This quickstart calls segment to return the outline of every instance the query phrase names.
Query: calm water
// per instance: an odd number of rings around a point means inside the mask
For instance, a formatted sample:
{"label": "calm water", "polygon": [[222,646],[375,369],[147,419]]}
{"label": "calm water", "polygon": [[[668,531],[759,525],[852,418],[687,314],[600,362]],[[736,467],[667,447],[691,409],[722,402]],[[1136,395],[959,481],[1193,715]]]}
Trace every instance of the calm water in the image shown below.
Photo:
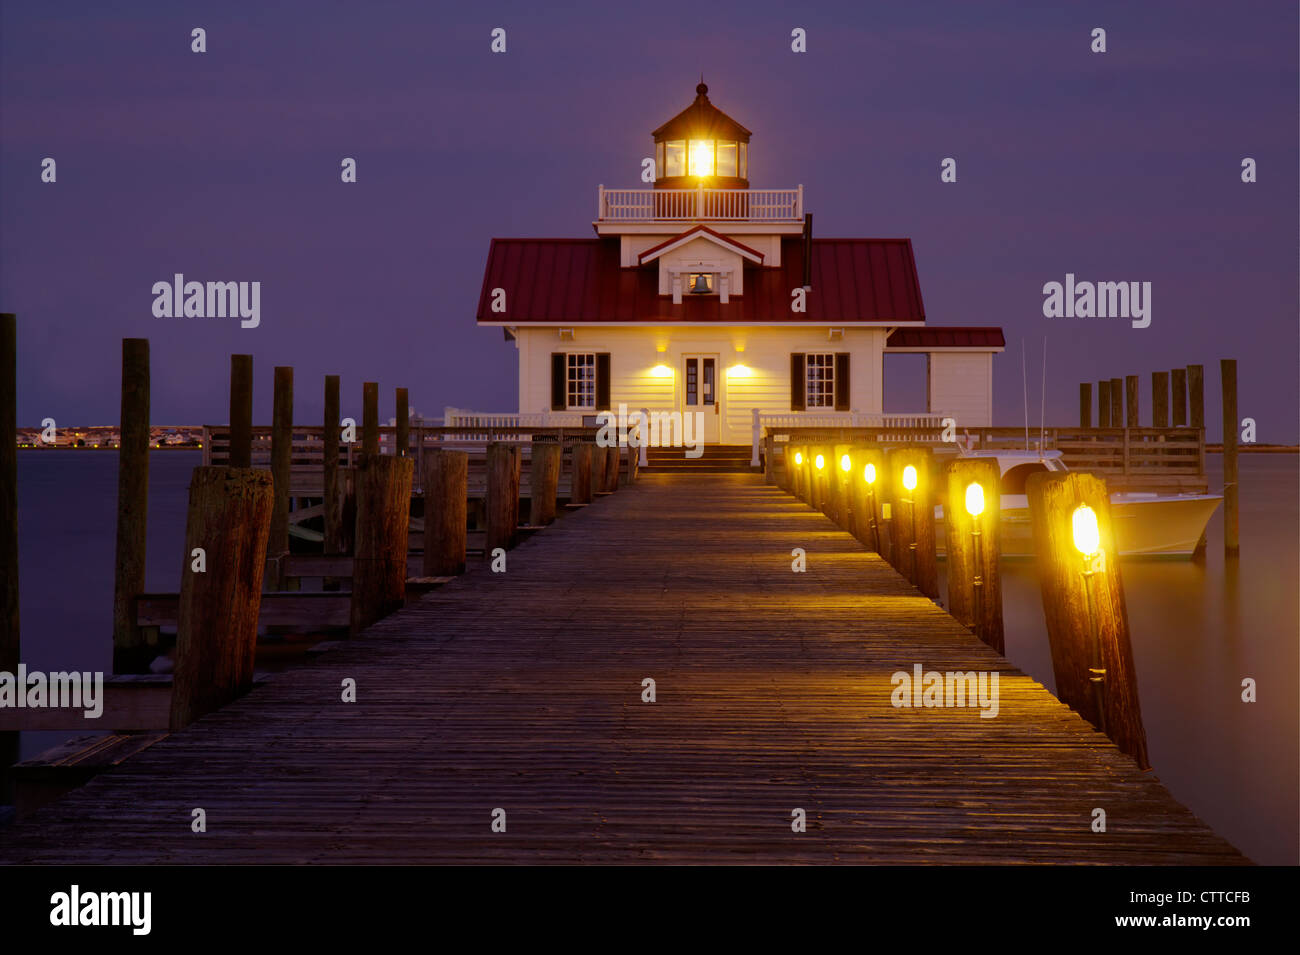
{"label": "calm water", "polygon": [[[1211,524],[1206,561],[1125,561],[1123,571],[1146,731],[1155,772],[1179,800],[1258,863],[1295,864],[1298,860],[1300,701],[1297,694],[1300,558],[1300,462],[1295,455],[1245,455],[1242,459],[1241,559],[1224,565],[1221,510]],[[111,665],[111,617],[117,458],[112,452],[40,451],[19,453],[21,588],[24,660],[32,669],[109,669]],[[152,453],[147,584],[151,591],[178,591],[181,572],[188,479],[202,452],[166,451]],[[1007,656],[1049,688],[1054,685],[1038,587],[1031,562],[1005,562],[1003,569]],[[24,734],[24,757],[58,742],[60,734]],[[1257,680],[1259,703],[1240,702],[1240,682],[1247,675]],[[1211,482],[1221,487],[1221,458],[1211,455]]]}

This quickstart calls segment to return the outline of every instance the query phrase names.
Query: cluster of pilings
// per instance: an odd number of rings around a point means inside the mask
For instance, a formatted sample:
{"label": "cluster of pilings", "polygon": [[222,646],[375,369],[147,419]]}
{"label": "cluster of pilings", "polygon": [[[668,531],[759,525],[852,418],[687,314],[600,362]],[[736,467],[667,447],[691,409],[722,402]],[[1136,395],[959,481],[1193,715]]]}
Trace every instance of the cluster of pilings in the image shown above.
{"label": "cluster of pilings", "polygon": [[[957,458],[938,468],[930,448],[916,445],[890,447],[791,440],[772,479],[880,555],[924,596],[939,597],[935,505],[942,504],[949,613],[998,653],[1004,652],[1000,557],[1000,476],[995,458]],[[1089,473],[1046,473],[1030,476],[1027,491],[1058,696],[1146,768],[1148,762],[1120,572],[1105,482]],[[1091,520],[1091,539],[1077,531],[1081,517]],[[817,556],[807,554],[811,573]]]}
{"label": "cluster of pilings", "polygon": [[[289,573],[294,434],[294,371],[286,365],[274,368],[270,469],[253,467],[253,357],[231,355],[228,463],[196,467],[191,480],[180,593],[175,596],[176,654],[170,701],[170,728],[180,728],[245,693],[252,685],[260,616],[268,599],[296,598],[300,580]],[[350,635],[355,636],[406,601],[415,458],[411,451],[408,390],[396,388],[395,453],[381,454],[378,383],[363,383],[359,455],[351,468],[341,463],[339,376],[324,378],[322,486],[323,556],[336,576],[321,576],[325,590],[340,590],[339,577],[350,576],[350,593],[306,595],[331,608],[346,600]],[[156,624],[141,624],[142,596],[153,606],[165,605],[170,595],[144,595],[149,478],[150,356],[148,339],[123,339],[113,619],[114,674],[146,674],[160,650]],[[521,441],[487,442],[486,558],[514,546],[522,529],[536,530],[557,519],[559,478],[569,464],[569,508],[579,508],[619,488],[620,448],[598,445],[594,429],[568,448],[552,432],[532,435],[528,525],[520,521]],[[16,317],[5,313],[0,320],[0,558],[5,564],[0,600],[0,670],[16,672],[20,653],[17,562]],[[468,452],[462,448],[426,447],[420,434],[424,520],[421,588],[467,570]],[[0,732],[0,767],[9,767],[18,758],[18,733]],[[628,476],[636,477],[636,454],[629,444]],[[9,775],[0,771],[0,786],[8,797]]]}
{"label": "cluster of pilings", "polygon": [[[1205,430],[1204,365],[1194,364],[1168,371],[1156,371],[1151,374],[1151,426],[1157,428],[1188,428]],[[1236,556],[1240,553],[1239,530],[1239,490],[1237,392],[1237,364],[1235,359],[1222,359],[1221,367],[1224,473],[1224,547],[1226,556]],[[1097,383],[1097,428],[1140,428],[1140,375],[1130,375],[1123,378],[1100,379]],[[1092,428],[1093,383],[1084,382],[1079,384],[1079,421],[1081,427]]]}

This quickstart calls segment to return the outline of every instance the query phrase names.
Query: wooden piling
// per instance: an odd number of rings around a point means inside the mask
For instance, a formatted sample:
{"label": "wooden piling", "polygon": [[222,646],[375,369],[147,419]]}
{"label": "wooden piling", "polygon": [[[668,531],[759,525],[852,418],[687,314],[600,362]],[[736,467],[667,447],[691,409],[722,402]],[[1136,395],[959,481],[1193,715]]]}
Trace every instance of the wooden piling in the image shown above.
{"label": "wooden piling", "polygon": [[1111,403],[1110,426],[1114,428],[1122,428],[1124,424],[1124,384],[1123,379],[1117,377],[1110,380],[1110,397]]}
{"label": "wooden piling", "polygon": [[529,523],[533,526],[543,526],[552,523],[556,518],[558,481],[561,469],[562,447],[557,441],[538,441],[534,439],[531,448],[530,473],[530,508]]}
{"label": "wooden piling", "polygon": [[150,372],[149,343],[147,339],[123,339],[117,510],[113,632],[114,638],[113,668],[116,673],[145,673],[155,653],[146,643],[135,617],[135,597],[145,590],[150,422]]}
{"label": "wooden piling", "polygon": [[1189,396],[1189,425],[1194,428],[1201,429],[1205,428],[1204,407],[1204,370],[1202,364],[1188,365],[1186,371]]}
{"label": "wooden piling", "polygon": [[774,457],[775,443],[774,436],[769,433],[763,437],[763,464],[764,484],[774,486],[778,484],[775,468],[775,461]]}
{"label": "wooden piling", "polygon": [[[16,673],[21,659],[18,545],[17,477],[16,370],[16,314],[0,312],[0,563],[7,569],[0,576],[0,671]],[[15,732],[0,732],[0,804],[12,804],[12,781],[8,768],[19,760],[19,734]]]}
{"label": "wooden piling", "polygon": [[592,454],[590,462],[590,482],[593,494],[604,493],[606,489],[605,482],[606,469],[605,460],[608,449],[602,447],[598,444],[593,444]]}
{"label": "wooden piling", "polygon": [[[274,503],[274,476],[262,469],[200,466],[194,470],[189,489],[189,502],[178,613],[178,631],[170,715],[171,730],[177,730],[240,696],[252,686],[264,562]],[[204,568],[196,571],[196,548],[202,548]]]}
{"label": "wooden piling", "polygon": [[1237,364],[1235,359],[1223,359],[1221,364],[1223,447],[1224,539],[1225,555],[1231,557],[1238,556],[1240,551],[1239,536],[1239,479],[1238,460],[1239,426],[1237,399]]}
{"label": "wooden piling", "polygon": [[[827,494],[826,481],[826,472],[830,450],[826,445],[817,444],[809,447],[808,452],[808,461],[809,491],[808,502],[815,510],[822,511],[825,506]],[[819,458],[822,464],[818,468]]]}
{"label": "wooden piling", "polygon": [[851,490],[849,480],[852,469],[851,445],[846,443],[832,445],[832,452],[827,463],[829,494],[829,516],[843,530],[852,533],[853,526]]}
{"label": "wooden piling", "polygon": [[1092,388],[1091,383],[1084,382],[1079,384],[1079,419],[1081,428],[1092,428],[1092,423],[1091,405],[1092,401]]}
{"label": "wooden piling", "polygon": [[351,636],[356,638],[365,628],[404,605],[411,495],[414,462],[408,458],[381,455],[377,453],[365,455],[357,469],[357,509],[351,607]]}
{"label": "wooden piling", "polygon": [[[880,490],[885,484],[886,468],[885,455],[878,447],[860,447],[851,450],[852,466],[848,481],[850,505],[853,516],[853,533],[856,538],[873,551],[884,557],[884,525],[881,507],[882,497]],[[867,468],[869,464],[873,470],[871,474],[874,480],[869,483]]]}
{"label": "wooden piling", "polygon": [[229,403],[229,433],[228,466],[239,468],[251,467],[252,425],[252,407],[254,384],[252,355],[232,354]]}
{"label": "wooden piling", "polygon": [[[894,566],[924,595],[936,600],[939,593],[933,504],[934,498],[931,450],[926,447],[906,446],[889,450],[887,457],[893,516],[892,532],[899,545],[893,549],[898,562]],[[905,469],[910,465],[916,469],[916,488],[907,489],[903,481]]]}
{"label": "wooden piling", "polygon": [[1185,368],[1172,369],[1171,375],[1172,395],[1172,427],[1185,427],[1187,423],[1187,381]]}
{"label": "wooden piling", "polygon": [[504,442],[492,442],[487,445],[487,531],[484,557],[490,561],[492,552],[496,548],[510,549],[514,544],[518,529],[520,449],[518,444]]}
{"label": "wooden piling", "polygon": [[363,382],[363,391],[362,455],[367,456],[379,455],[380,451],[380,440],[378,410],[378,382]]}
{"label": "wooden piling", "polygon": [[639,448],[630,441],[626,446],[626,472],[627,482],[629,485],[635,482],[638,476]]}
{"label": "wooden piling", "polygon": [[1111,409],[1110,386],[1109,380],[1099,380],[1098,385],[1098,428],[1111,428]]}
{"label": "wooden piling", "polygon": [[468,455],[465,451],[431,448],[425,452],[423,481],[424,495],[424,543],[423,572],[426,578],[464,574],[466,564]]}
{"label": "wooden piling", "polygon": [[802,500],[805,493],[803,489],[803,469],[807,463],[807,447],[793,442],[787,442],[781,464],[784,470],[787,489],[797,500]]}
{"label": "wooden piling", "polygon": [[325,377],[323,435],[323,497],[322,501],[324,553],[334,555],[344,553],[341,516],[342,504],[339,470],[340,435],[340,378],[336,375],[329,375]]}
{"label": "wooden piling", "polygon": [[1152,427],[1157,428],[1169,428],[1169,398],[1170,392],[1168,372],[1152,372]]}
{"label": "wooden piling", "polygon": [[594,456],[595,444],[585,441],[581,441],[571,445],[571,474],[569,503],[574,504],[589,504],[592,500],[592,463]]}
{"label": "wooden piling", "polygon": [[1125,377],[1126,403],[1126,428],[1140,428],[1140,409],[1139,394],[1140,380],[1137,375]]}
{"label": "wooden piling", "polygon": [[268,556],[275,559],[289,552],[289,522],[293,425],[293,368],[288,366],[276,366],[274,372],[271,472],[274,480],[274,504],[267,547]]}
{"label": "wooden piling", "polygon": [[[994,458],[960,458],[945,465],[946,495],[943,502],[945,531],[949,613],[1000,654],[1005,652],[1000,571],[1000,489],[999,466]],[[982,488],[982,513],[973,517],[968,510],[968,487],[975,482]]]}
{"label": "wooden piling", "polygon": [[399,456],[410,457],[409,414],[409,396],[407,388],[396,388],[396,408],[395,427],[396,437],[394,453]]}
{"label": "wooden piling", "polygon": [[[1065,473],[1042,473],[1029,476],[1027,484],[1029,509],[1058,698],[1107,735],[1144,769],[1149,768],[1146,740],[1142,722],[1120,566],[1116,556],[1110,507],[1104,479],[1085,472]],[[1081,554],[1074,541],[1075,511],[1085,504],[1095,516],[1101,554],[1090,559]]]}
{"label": "wooden piling", "polygon": [[617,491],[619,486],[619,476],[621,455],[619,446],[616,444],[606,449],[607,453],[605,461],[606,468],[605,473],[605,489],[610,492]]}

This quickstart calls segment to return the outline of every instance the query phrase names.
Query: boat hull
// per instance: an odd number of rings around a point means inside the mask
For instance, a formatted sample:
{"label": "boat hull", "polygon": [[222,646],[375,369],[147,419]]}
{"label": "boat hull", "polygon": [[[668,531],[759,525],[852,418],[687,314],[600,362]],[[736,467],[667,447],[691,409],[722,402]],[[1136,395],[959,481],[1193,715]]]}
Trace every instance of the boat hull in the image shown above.
{"label": "boat hull", "polygon": [[[1117,495],[1111,498],[1111,514],[1120,556],[1171,557],[1190,558],[1197,550],[1209,521],[1223,500],[1220,495]],[[1001,552],[1004,557],[1034,557],[1034,547],[1026,497],[1022,495],[1004,495],[1002,501]],[[944,550],[945,532],[942,526],[942,507],[936,507],[936,543],[940,553]]]}

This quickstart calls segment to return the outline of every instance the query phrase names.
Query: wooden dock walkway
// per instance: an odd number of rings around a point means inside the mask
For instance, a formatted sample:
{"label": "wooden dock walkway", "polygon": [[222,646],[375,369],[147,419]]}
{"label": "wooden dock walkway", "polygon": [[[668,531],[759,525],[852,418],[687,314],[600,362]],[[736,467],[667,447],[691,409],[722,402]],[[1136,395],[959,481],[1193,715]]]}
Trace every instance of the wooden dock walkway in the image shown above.
{"label": "wooden dock walkway", "polygon": [[[273,680],[7,830],[0,830],[0,863],[227,863],[714,862],[1232,864],[1247,861],[1106,740],[1034,681],[981,643],[833,523],[755,475],[650,475],[543,531],[509,553],[506,575],[476,569],[380,622],[361,637]],[[1000,670],[1000,713],[986,720],[977,708],[893,708],[891,674],[919,663],[927,670]],[[356,679],[358,703],[340,703],[341,683]],[[794,547],[807,550],[807,573],[790,571]],[[191,810],[206,811],[207,832],[191,833]],[[807,833],[791,832],[794,808],[807,811]],[[656,680],[657,703],[640,700],[645,677]],[[495,808],[506,809],[506,832],[490,830]],[[1096,807],[1106,810],[1107,832],[1091,831]]]}

